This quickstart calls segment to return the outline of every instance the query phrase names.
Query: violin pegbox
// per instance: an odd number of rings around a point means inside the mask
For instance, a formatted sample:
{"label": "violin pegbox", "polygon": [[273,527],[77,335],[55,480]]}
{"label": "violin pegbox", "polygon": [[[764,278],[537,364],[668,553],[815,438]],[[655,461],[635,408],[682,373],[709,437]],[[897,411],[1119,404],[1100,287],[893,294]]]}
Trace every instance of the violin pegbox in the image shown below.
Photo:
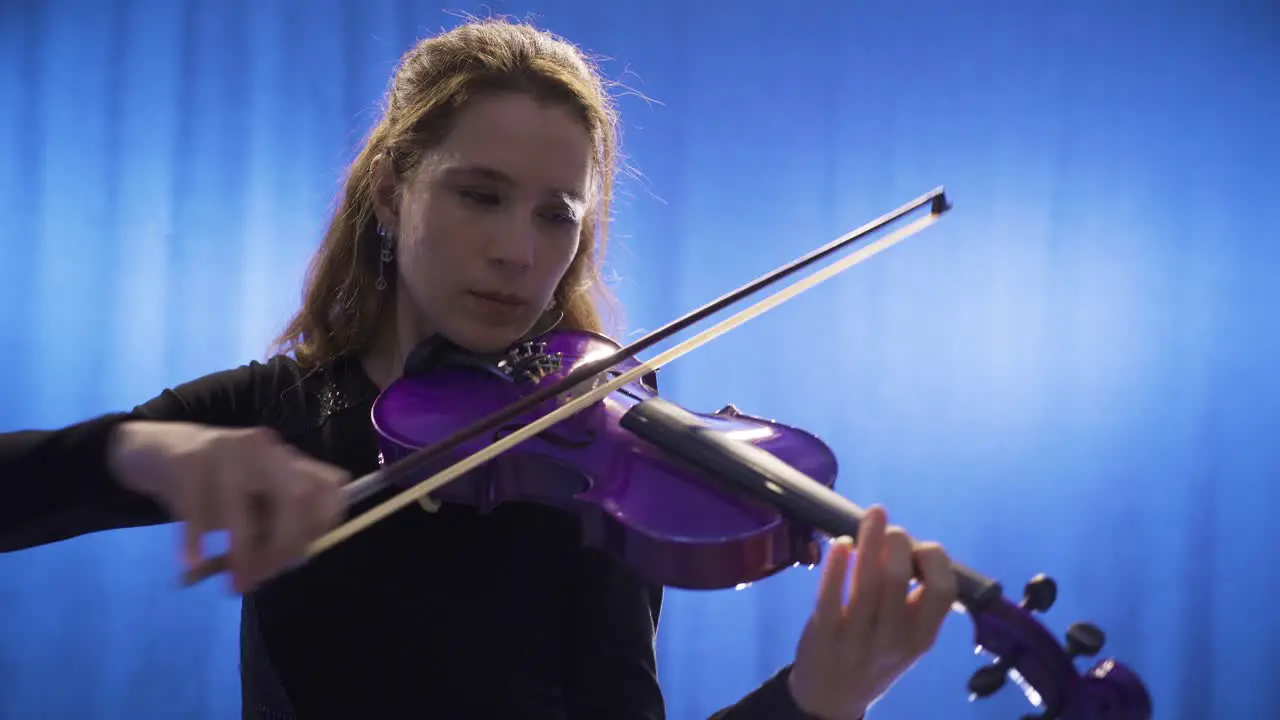
{"label": "violin pegbox", "polygon": [[1040,714],[1025,715],[1023,720],[1146,720],[1153,715],[1150,697],[1141,679],[1133,672],[1113,659],[1102,660],[1083,674],[1075,666],[1076,657],[1091,657],[1100,653],[1105,643],[1105,633],[1093,624],[1081,622],[1070,625],[1062,645],[1032,614],[1048,611],[1057,599],[1057,584],[1046,575],[1038,575],[1025,585],[1022,600],[1016,605],[1001,597],[979,608],[967,609],[974,627],[976,652],[995,657],[992,662],[973,673],[968,683],[971,701],[991,696],[1011,680],[1019,687],[1032,705],[1040,709]]}
{"label": "violin pegbox", "polygon": [[563,359],[561,353],[547,354],[547,342],[539,340],[533,340],[520,343],[511,348],[503,359],[499,360],[496,366],[499,370],[517,383],[537,384],[547,377],[561,371],[563,366]]}

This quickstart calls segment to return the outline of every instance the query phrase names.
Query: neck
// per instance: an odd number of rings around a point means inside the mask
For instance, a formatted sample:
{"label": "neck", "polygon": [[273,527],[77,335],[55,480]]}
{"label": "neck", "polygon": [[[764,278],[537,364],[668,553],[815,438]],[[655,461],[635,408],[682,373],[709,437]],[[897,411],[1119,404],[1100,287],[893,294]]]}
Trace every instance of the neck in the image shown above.
{"label": "neck", "polygon": [[[368,378],[382,391],[403,375],[405,364],[412,352],[426,339],[434,334],[425,322],[420,321],[415,313],[402,311],[402,308],[410,306],[407,298],[397,296],[383,313],[383,321],[366,350],[360,354],[360,361]],[[543,333],[555,328],[563,317],[563,313],[555,311],[543,316],[529,333]]]}
{"label": "neck", "polygon": [[416,323],[410,313],[400,313],[401,300],[397,297],[384,314],[384,320],[369,346],[361,355],[360,359],[366,373],[379,389],[384,389],[402,376],[405,362],[409,354],[429,333]]}

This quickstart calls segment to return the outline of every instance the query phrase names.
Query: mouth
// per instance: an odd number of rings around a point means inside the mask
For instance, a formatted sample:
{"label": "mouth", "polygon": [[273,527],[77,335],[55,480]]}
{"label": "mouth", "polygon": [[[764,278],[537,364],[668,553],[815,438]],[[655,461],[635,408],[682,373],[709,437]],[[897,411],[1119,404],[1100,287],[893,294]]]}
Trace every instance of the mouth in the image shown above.
{"label": "mouth", "polygon": [[530,303],[520,296],[508,293],[485,291],[477,291],[473,290],[467,292],[472,296],[481,300],[511,309],[518,309],[526,306]]}

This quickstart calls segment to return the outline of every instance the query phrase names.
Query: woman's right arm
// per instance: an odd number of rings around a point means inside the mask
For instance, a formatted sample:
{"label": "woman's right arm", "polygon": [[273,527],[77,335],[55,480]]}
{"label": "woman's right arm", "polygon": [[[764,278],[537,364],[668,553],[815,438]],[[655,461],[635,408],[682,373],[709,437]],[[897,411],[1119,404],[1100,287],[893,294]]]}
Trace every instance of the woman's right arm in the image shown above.
{"label": "woman's right arm", "polygon": [[135,420],[178,421],[225,427],[247,427],[258,423],[263,408],[289,384],[289,361],[277,358],[265,364],[255,362],[235,369],[215,373],[165,391],[127,413],[111,413],[56,430],[25,430],[0,435],[0,552],[14,551],[105,530],[158,524],[171,521],[170,513],[150,496],[126,488],[108,466],[110,448],[122,425]]}

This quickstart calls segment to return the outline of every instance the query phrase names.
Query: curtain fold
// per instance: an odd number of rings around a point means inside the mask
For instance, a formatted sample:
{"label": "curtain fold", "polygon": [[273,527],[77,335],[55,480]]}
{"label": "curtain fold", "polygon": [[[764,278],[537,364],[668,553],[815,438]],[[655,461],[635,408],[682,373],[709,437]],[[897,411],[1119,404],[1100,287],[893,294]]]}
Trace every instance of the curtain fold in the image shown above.
{"label": "curtain fold", "polygon": [[[215,2],[0,2],[0,219],[0,430],[58,426],[130,406],[193,376],[264,357],[298,300],[303,270],[332,209],[341,174],[376,114],[390,71],[415,38],[457,23],[456,9],[532,19],[593,51],[619,89],[630,174],[621,184],[609,260],[631,334],[653,328],[938,185],[946,185],[956,208],[933,228],[662,370],[664,394],[695,410],[737,407],[819,433],[840,455],[839,491],[862,504],[880,503],[917,537],[942,540],[957,559],[1003,580],[1011,595],[1039,571],[1059,581],[1059,603],[1043,621],[1058,635],[1077,619],[1102,625],[1112,654],[1143,672],[1164,720],[1261,717],[1280,706],[1280,624],[1271,606],[1280,572],[1267,558],[1280,537],[1271,515],[1280,497],[1279,233],[1269,213],[1280,152],[1280,16],[1268,2],[1160,6],[1132,3],[646,1],[440,4],[407,0]],[[217,584],[178,590],[175,527],[107,533],[0,557],[0,718],[238,718],[238,603]],[[706,717],[788,663],[815,594],[817,573],[798,568],[739,592],[669,592],[659,637],[660,667],[672,719]],[[970,707],[963,688],[976,666],[967,619],[953,616],[932,651],[874,711],[875,719],[1016,717],[1029,709],[1013,688]]]}

